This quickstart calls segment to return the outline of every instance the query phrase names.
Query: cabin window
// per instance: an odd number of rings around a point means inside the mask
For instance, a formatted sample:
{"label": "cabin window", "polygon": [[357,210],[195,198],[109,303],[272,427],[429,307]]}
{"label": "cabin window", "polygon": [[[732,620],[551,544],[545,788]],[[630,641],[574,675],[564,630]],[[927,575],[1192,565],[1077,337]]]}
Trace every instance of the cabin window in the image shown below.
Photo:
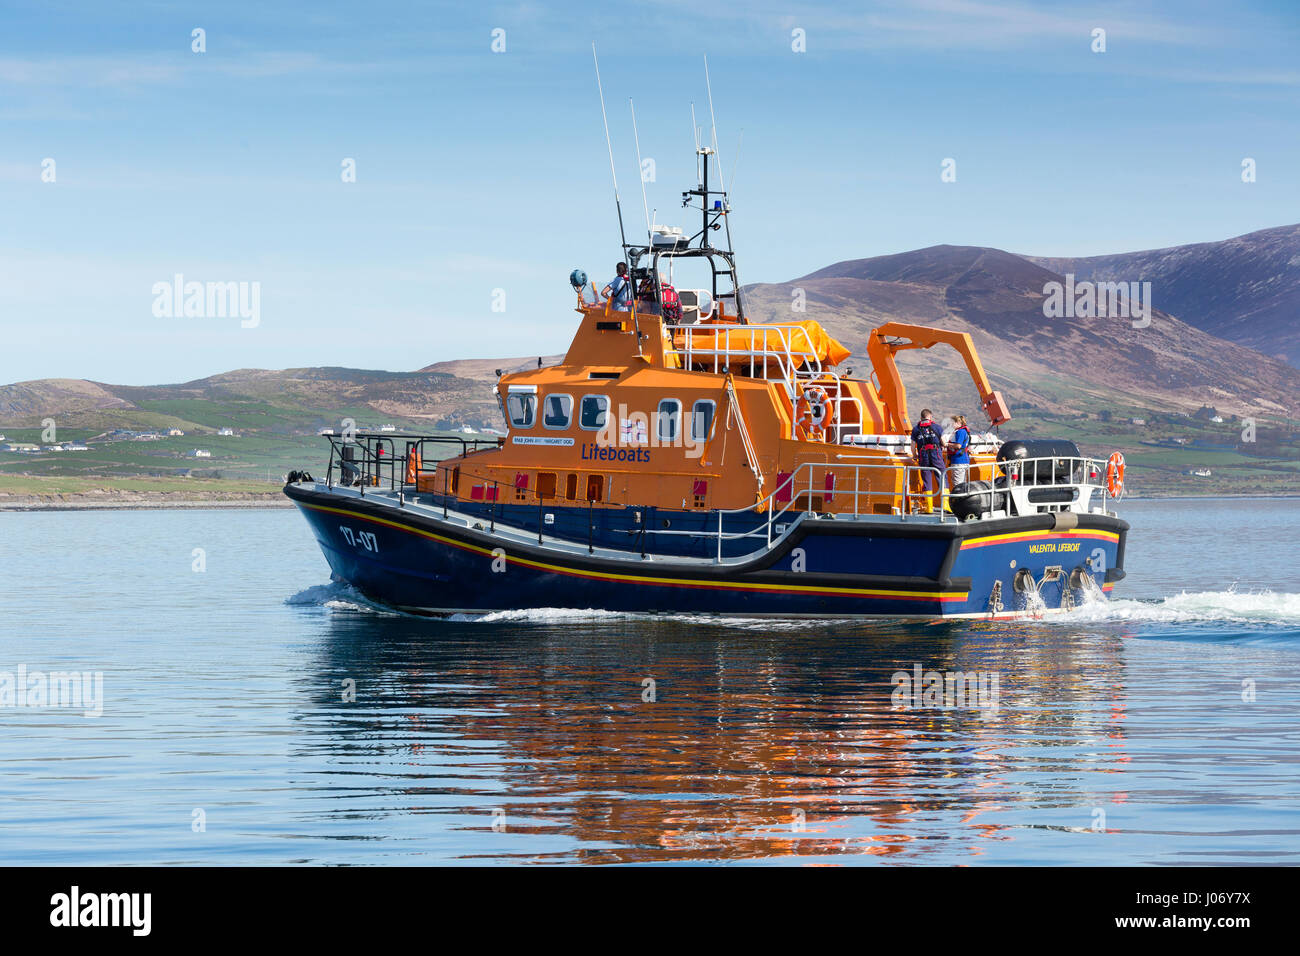
{"label": "cabin window", "polygon": [[588,475],[587,480],[587,491],[586,500],[591,501],[599,501],[603,500],[603,475]]}
{"label": "cabin window", "polygon": [[578,481],[578,475],[574,473],[567,474],[566,485],[566,499],[571,501],[577,499]]}
{"label": "cabin window", "polygon": [[609,400],[607,396],[601,395],[585,395],[582,399],[580,409],[580,425],[582,429],[596,431],[605,427]]}
{"label": "cabin window", "polygon": [[537,397],[535,393],[509,392],[507,399],[507,408],[510,421],[513,427],[523,429],[531,428],[535,420]]}
{"label": "cabin window", "polygon": [[679,400],[673,399],[664,399],[658,404],[657,425],[657,435],[660,442],[676,442],[679,437],[681,404]]}
{"label": "cabin window", "polygon": [[692,441],[698,443],[708,441],[712,428],[716,404],[713,400],[701,400],[694,403],[692,412],[691,429]]}
{"label": "cabin window", "polygon": [[554,499],[556,496],[556,473],[539,472],[537,478],[537,486],[536,491],[538,499]]}
{"label": "cabin window", "polygon": [[546,429],[567,429],[570,423],[572,408],[572,397],[567,394],[550,394],[545,397],[543,408],[543,424]]}

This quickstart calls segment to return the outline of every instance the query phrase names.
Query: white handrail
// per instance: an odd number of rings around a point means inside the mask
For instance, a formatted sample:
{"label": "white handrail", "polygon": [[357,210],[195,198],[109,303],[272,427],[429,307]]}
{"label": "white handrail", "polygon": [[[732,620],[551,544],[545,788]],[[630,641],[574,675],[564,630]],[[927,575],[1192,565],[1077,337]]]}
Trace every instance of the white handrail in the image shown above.
{"label": "white handrail", "polygon": [[[890,506],[903,521],[916,518],[907,508],[908,499],[934,496],[935,492],[911,492],[911,479],[914,474],[932,473],[944,499],[949,495],[947,482],[952,466],[945,469],[905,463],[903,489],[897,492],[861,488],[860,476],[863,469],[898,471],[899,462],[866,463],[828,462],[803,462],[767,496],[752,507],[718,510],[718,560],[721,561],[722,539],[733,540],[759,535],[760,528],[742,532],[723,533],[723,514],[749,513],[766,505],[765,529],[768,547],[771,543],[774,521],[793,509],[804,491],[795,492],[804,470],[808,471],[807,498],[800,513],[810,512],[814,493],[813,469],[854,469],[854,487],[851,491],[834,489],[832,493],[852,494],[854,498],[853,516],[860,517],[860,499],[886,496],[901,499],[901,506]],[[1035,458],[1013,459],[960,466],[969,469],[990,469],[1004,473],[1008,484],[973,494],[1008,491],[1012,488],[1074,485],[1101,489],[1102,495],[1102,510],[1106,511],[1108,495],[1105,479],[1105,461],[1093,458],[1044,456]],[[1052,480],[1026,481],[1024,464],[1050,463]],[[791,500],[778,510],[776,506],[776,495],[789,488]],[[1064,463],[1069,463],[1066,479],[1055,479],[1056,472]],[[941,523],[949,520],[941,507],[937,516]]]}

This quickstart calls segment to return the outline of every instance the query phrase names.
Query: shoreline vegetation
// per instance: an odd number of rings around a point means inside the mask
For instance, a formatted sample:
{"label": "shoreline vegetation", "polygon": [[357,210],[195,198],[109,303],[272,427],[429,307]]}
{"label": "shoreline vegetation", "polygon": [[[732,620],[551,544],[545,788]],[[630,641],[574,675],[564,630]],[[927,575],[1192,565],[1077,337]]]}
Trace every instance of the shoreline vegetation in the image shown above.
{"label": "shoreline vegetation", "polygon": [[[232,487],[150,488],[149,483],[172,485],[176,483],[146,479],[132,479],[120,485],[100,486],[84,489],[14,491],[8,481],[0,481],[0,512],[35,511],[150,510],[210,508],[246,509],[291,508],[294,504],[282,493],[282,486],[259,483],[256,489]],[[1275,493],[1163,494],[1128,495],[1127,500],[1267,499],[1300,499],[1300,494]],[[241,482],[196,482],[191,484],[229,485],[233,486],[252,484]]]}
{"label": "shoreline vegetation", "polygon": [[277,483],[237,480],[136,477],[104,478],[82,477],[39,477],[0,475],[0,511],[108,510],[129,509],[240,508],[292,507],[292,503],[282,494],[282,486]]}

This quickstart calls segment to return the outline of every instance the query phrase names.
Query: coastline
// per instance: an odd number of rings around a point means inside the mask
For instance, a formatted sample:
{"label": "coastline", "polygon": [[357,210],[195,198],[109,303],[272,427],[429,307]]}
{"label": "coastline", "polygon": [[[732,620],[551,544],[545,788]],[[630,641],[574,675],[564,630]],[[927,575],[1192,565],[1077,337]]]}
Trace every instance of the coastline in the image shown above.
{"label": "coastline", "polygon": [[[129,492],[90,494],[36,495],[0,495],[0,514],[7,512],[130,510],[241,509],[284,509],[294,507],[293,503],[278,489],[272,493],[254,495],[222,492],[208,494],[153,492]],[[1249,493],[1232,495],[1153,495],[1133,496],[1124,500],[1136,502],[1158,500],[1300,499],[1298,494]]]}
{"label": "coastline", "polygon": [[60,495],[0,496],[0,514],[8,512],[129,510],[173,510],[218,508],[223,509],[275,509],[292,508],[294,504],[277,490],[274,494],[256,495],[216,494],[210,496],[162,493],[135,493],[116,495],[94,495],[76,494]]}

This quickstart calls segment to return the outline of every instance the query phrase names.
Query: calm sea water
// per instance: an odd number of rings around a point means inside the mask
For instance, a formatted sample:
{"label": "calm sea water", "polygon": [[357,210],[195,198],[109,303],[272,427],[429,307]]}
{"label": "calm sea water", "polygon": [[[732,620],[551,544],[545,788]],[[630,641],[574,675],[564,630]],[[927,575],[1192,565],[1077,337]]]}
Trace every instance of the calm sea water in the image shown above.
{"label": "calm sea water", "polygon": [[[103,716],[47,707],[0,707],[0,862],[13,864],[582,863],[707,861],[968,864],[1300,864],[1300,500],[1130,502],[1129,576],[1109,603],[1083,607],[1064,620],[1007,624],[779,624],[547,611],[438,622],[381,611],[334,584],[304,521],[294,511],[33,513],[1,515],[0,672],[102,671]],[[891,674],[922,669],[997,673],[997,709],[893,709]]]}

